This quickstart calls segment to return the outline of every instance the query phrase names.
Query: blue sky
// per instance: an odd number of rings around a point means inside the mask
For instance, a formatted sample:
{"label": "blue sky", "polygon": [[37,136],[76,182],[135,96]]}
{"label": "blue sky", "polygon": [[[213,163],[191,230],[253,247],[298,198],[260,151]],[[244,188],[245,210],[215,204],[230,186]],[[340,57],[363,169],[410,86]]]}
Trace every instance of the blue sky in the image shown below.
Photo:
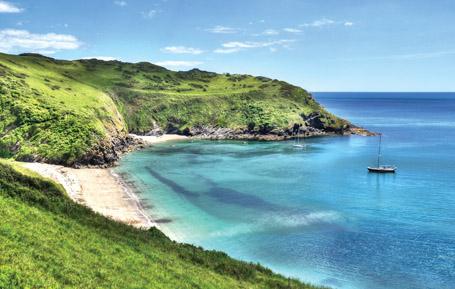
{"label": "blue sky", "polygon": [[205,0],[83,0],[76,1],[48,0],[0,0],[0,51],[9,53],[38,52],[57,58],[72,59],[95,57],[106,59],[113,58],[129,62],[148,61],[176,70],[186,70],[193,67],[218,72],[245,73],[282,79],[312,91],[455,91],[455,1],[451,0],[383,0],[379,1],[307,0],[233,0],[229,1]]}

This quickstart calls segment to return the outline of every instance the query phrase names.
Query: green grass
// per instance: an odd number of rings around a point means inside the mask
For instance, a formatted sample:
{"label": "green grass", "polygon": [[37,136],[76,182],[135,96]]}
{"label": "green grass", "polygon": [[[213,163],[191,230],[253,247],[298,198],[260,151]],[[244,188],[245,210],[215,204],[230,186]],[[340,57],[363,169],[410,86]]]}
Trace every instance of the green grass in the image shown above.
{"label": "green grass", "polygon": [[61,187],[30,172],[11,161],[0,161],[0,288],[193,288],[317,288],[312,286],[303,284],[296,280],[289,280],[259,265],[237,261],[220,252],[208,251],[190,245],[174,243],[156,229],[144,231],[109,220],[72,201],[65,196]]}
{"label": "green grass", "polygon": [[112,99],[105,93],[89,85],[67,79],[59,73],[49,67],[57,64],[45,58],[37,60],[0,54],[0,107],[2,111],[0,118],[0,157],[14,157],[25,160],[30,159],[37,159],[55,163],[72,164],[94,146],[102,141],[119,134],[126,133],[125,124]]}
{"label": "green grass", "polygon": [[156,127],[183,134],[196,127],[222,127],[251,133],[268,134],[287,132],[296,124],[304,124],[304,118],[313,113],[319,114],[324,130],[331,132],[341,132],[349,127],[349,123],[336,117],[325,110],[303,89],[281,81],[247,75],[216,74],[195,69],[185,72],[176,72],[148,63],[131,64],[114,61],[82,60],[76,61],[63,61],[36,55],[15,56],[0,53],[0,133],[0,157],[13,157],[20,160],[35,160],[72,165],[103,144],[110,144],[110,140],[124,137],[127,132],[145,133]]}

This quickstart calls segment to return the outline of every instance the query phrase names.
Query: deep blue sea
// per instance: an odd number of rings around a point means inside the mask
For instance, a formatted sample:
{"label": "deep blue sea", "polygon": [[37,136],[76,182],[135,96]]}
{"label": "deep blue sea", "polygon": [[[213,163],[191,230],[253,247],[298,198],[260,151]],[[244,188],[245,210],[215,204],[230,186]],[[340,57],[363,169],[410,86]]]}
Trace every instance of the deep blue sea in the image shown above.
{"label": "deep blue sea", "polygon": [[455,289],[455,94],[421,93],[315,93],[316,98],[330,111],[370,130],[383,133],[383,163],[397,165],[397,174],[382,175],[367,173],[367,165],[375,165],[378,139],[374,137],[324,137],[307,139],[305,150],[293,148],[292,141],[282,142],[203,141],[166,143],[126,155],[117,169],[142,192],[141,196],[153,218],[162,219],[161,230],[178,240],[226,252],[235,258],[262,263],[279,272],[302,280],[335,288],[386,288],[391,289],[422,288]]}

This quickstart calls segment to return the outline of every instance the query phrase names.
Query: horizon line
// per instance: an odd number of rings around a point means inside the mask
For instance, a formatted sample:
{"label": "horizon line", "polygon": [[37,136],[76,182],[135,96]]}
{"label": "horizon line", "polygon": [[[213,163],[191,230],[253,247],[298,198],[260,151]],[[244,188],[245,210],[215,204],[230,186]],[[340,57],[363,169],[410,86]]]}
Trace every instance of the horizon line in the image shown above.
{"label": "horizon line", "polygon": [[448,94],[455,93],[455,91],[313,91],[307,90],[311,93],[443,93]]}

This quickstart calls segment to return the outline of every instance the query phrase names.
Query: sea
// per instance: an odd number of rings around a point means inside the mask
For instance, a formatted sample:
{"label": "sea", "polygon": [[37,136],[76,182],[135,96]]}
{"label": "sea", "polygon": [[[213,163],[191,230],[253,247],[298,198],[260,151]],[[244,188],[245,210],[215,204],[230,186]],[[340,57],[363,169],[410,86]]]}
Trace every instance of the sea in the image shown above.
{"label": "sea", "polygon": [[239,141],[186,141],[163,143],[125,156],[116,170],[140,192],[140,197],[151,216],[159,222],[160,229],[175,240],[226,252],[231,256],[245,261],[258,262],[286,276],[298,278],[302,281],[333,288],[442,289],[455,288],[455,93],[314,93],[315,98],[329,111],[371,131],[382,133],[381,163],[398,166],[396,174],[377,174],[368,172],[366,167],[377,164],[378,137],[346,136],[315,137],[304,140],[305,148],[294,148],[294,141],[271,142]]}

